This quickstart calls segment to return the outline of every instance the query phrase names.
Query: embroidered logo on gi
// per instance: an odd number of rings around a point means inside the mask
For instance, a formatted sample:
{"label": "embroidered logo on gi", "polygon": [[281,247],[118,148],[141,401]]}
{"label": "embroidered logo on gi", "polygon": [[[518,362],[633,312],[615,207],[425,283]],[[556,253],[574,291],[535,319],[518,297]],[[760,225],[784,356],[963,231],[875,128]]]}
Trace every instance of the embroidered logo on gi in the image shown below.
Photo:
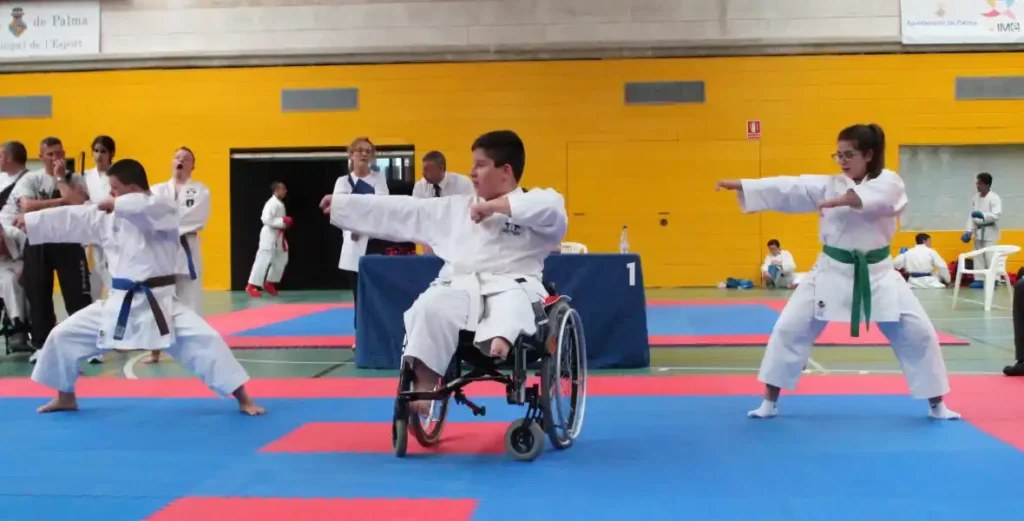
{"label": "embroidered logo on gi", "polygon": [[21,7],[14,7],[11,14],[12,20],[9,24],[9,30],[14,37],[19,37],[27,31],[28,25],[23,21],[24,11]]}
{"label": "embroidered logo on gi", "polygon": [[188,198],[190,199],[186,199],[185,204],[187,208],[191,208],[194,204],[194,199]]}
{"label": "embroidered logo on gi", "polygon": [[519,225],[514,223],[510,220],[507,220],[504,224],[501,231],[503,233],[510,234],[514,236],[520,236],[522,233],[522,227]]}

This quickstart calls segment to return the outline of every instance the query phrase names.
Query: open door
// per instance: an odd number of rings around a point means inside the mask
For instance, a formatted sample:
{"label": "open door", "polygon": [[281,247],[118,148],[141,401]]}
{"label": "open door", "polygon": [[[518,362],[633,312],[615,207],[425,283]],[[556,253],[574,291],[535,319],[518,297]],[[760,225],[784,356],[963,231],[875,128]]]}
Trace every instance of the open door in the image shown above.
{"label": "open door", "polygon": [[[344,148],[331,149],[267,150],[232,150],[230,175],[231,215],[231,286],[233,290],[244,290],[258,248],[262,208],[271,195],[270,185],[275,181],[282,181],[289,188],[285,203],[287,214],[293,218],[293,225],[286,235],[289,249],[289,263],[278,288],[282,290],[335,290],[352,289],[338,267],[343,232],[330,224],[329,219],[317,207],[324,195],[331,193],[338,177],[348,174],[348,157]],[[379,147],[377,166],[389,177],[389,185],[402,191],[414,179],[413,147]]]}

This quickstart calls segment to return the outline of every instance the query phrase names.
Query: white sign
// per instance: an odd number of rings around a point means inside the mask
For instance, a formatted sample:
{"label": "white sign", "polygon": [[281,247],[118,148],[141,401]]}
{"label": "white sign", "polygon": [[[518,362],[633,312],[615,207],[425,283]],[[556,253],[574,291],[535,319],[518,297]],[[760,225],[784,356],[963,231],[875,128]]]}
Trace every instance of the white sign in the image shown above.
{"label": "white sign", "polygon": [[93,54],[100,53],[100,0],[83,0],[81,1],[49,2],[28,1],[20,3],[0,3],[0,60],[25,57]]}
{"label": "white sign", "polygon": [[1024,19],[1024,0],[901,0],[902,44],[1007,44],[1024,42],[1021,19]]}

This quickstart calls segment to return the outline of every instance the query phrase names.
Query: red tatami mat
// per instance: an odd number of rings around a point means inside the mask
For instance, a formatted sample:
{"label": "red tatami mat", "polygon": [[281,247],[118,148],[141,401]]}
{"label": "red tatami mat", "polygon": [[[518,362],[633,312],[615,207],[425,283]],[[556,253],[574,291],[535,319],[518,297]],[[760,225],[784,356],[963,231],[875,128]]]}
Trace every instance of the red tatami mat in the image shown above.
{"label": "red tatami mat", "polygon": [[[759,395],[764,389],[754,375],[697,375],[691,376],[593,376],[588,379],[588,394],[592,396],[689,395]],[[396,382],[395,378],[288,378],[284,379],[253,379],[246,385],[253,396],[263,398],[388,398],[395,396]],[[77,392],[80,397],[139,398],[155,397],[172,398],[214,397],[213,393],[198,379],[184,378],[126,379],[99,377],[79,378]],[[907,394],[907,386],[902,375],[803,375],[795,394],[823,395],[834,394]],[[1024,378],[982,375],[960,375],[951,377],[952,397],[984,395],[995,401],[1024,403]],[[54,392],[26,378],[0,378],[0,398],[50,397]],[[490,382],[474,384],[466,388],[467,396],[504,397],[504,386]]]}
{"label": "red tatami mat", "polygon": [[321,303],[317,304],[275,304],[204,317],[207,322],[224,337],[243,331],[293,319],[331,309],[347,307],[352,307],[352,303]]}
{"label": "red tatami mat", "polygon": [[350,348],[355,342],[355,336],[304,336],[288,337],[284,336],[264,337],[234,336],[225,336],[224,339],[232,349],[265,349],[298,347],[307,348],[324,348],[335,349],[343,347]]}
{"label": "red tatami mat", "polygon": [[278,521],[282,520],[301,521],[426,521],[470,521],[477,506],[476,500],[454,499],[315,499],[187,497],[176,500],[144,521]]}
{"label": "red tatami mat", "polygon": [[[279,439],[261,448],[259,452],[272,453],[307,453],[330,452],[353,453],[392,453],[391,434],[391,423],[357,423],[324,422],[305,424]],[[434,448],[422,448],[410,433],[408,447],[409,454],[501,454],[505,452],[504,437],[509,423],[473,422],[466,423],[446,422],[442,435],[442,442]]]}

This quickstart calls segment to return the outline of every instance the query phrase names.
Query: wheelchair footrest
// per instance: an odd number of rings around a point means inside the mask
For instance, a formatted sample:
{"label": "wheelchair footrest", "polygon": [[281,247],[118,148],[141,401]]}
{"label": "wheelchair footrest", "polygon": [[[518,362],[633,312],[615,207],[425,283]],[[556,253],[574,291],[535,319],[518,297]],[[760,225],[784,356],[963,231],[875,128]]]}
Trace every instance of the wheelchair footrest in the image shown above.
{"label": "wheelchair footrest", "polygon": [[467,398],[461,391],[455,391],[454,396],[456,403],[465,405],[470,408],[474,416],[486,416],[486,407],[484,406],[482,407],[477,405]]}

